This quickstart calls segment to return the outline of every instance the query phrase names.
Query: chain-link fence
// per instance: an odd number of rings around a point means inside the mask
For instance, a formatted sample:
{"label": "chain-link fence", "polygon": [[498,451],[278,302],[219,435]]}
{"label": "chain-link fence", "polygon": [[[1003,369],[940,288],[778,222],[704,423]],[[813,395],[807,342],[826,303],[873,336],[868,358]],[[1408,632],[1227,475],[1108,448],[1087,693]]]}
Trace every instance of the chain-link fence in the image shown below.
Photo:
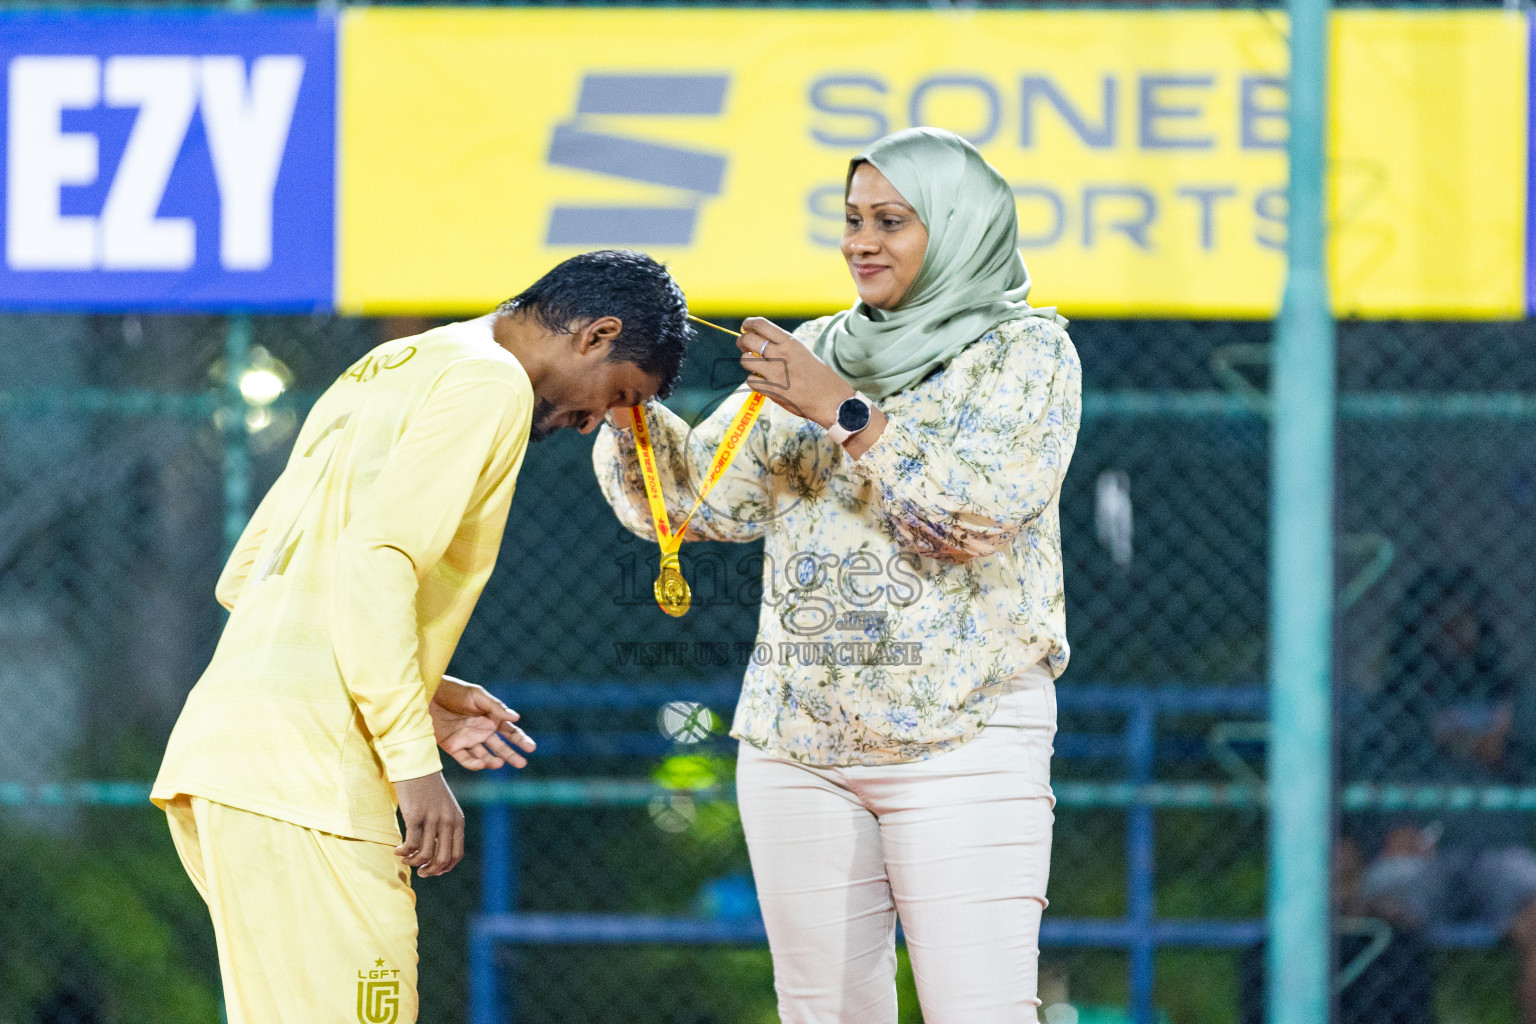
{"label": "chain-link fence", "polygon": [[[0,1024],[204,1024],[220,1018],[217,966],[208,918],[146,793],[172,722],[210,654],[223,620],[211,591],[233,530],[278,473],[309,401],[373,344],[430,326],[403,318],[20,315],[0,315],[0,885]],[[1269,524],[1269,436],[1265,402],[1268,322],[1075,319],[1071,329],[1084,365],[1084,422],[1061,502],[1072,665],[1060,683],[1061,721],[1053,772],[1059,800],[1040,982],[1047,1024],[1262,1021],[1265,876],[1264,756],[1265,690]],[[775,1019],[771,974],[731,788],[734,756],[723,726],[757,627],[757,546],[689,545],[682,556],[697,599],[686,619],[664,618],[648,597],[657,549],[624,533],[601,499],[589,466],[590,439],[560,435],[529,450],[497,567],[451,670],[494,687],[523,712],[541,751],[514,781],[447,770],[469,811],[470,854],[451,875],[418,883],[423,1021],[588,1024],[767,1024]],[[1536,565],[1536,328],[1530,323],[1347,323],[1339,325],[1336,688],[1340,811],[1335,861],[1337,1019],[1343,1024],[1501,1024],[1536,1018],[1536,681],[1531,574]],[[711,370],[734,349],[707,334],[691,356],[674,408],[696,416],[728,387]],[[286,393],[268,406],[240,397],[230,370],[270,369]],[[905,955],[898,971],[903,1021],[921,1020]],[[1055,0],[976,0],[915,6],[1055,7]],[[1214,0],[1186,6],[1280,8],[1279,0]],[[1435,6],[1513,7],[1498,0],[1452,0]]]}
{"label": "chain-link fence", "polygon": [[[210,1021],[219,1002],[210,926],[141,787],[39,785],[150,778],[180,702],[211,651],[222,617],[210,594],[224,548],[233,449],[249,453],[252,497],[273,481],[309,397],[373,344],[422,323],[266,316],[251,320],[251,359],[287,379],[289,394],[268,408],[228,409],[223,384],[228,322],[215,317],[0,317],[0,756],[6,842],[0,880],[0,1022]],[[1073,664],[1061,684],[1057,829],[1041,987],[1050,1024],[1121,1019],[1128,1006],[1177,1022],[1260,1020],[1265,822],[1254,783],[1262,778],[1268,435],[1262,404],[1268,324],[1227,322],[1079,321],[1072,328],[1085,368],[1085,422],[1062,502]],[[515,787],[460,778],[476,842],[457,872],[419,885],[424,1020],[466,1020],[471,987],[470,921],[483,910],[513,910],[520,930],[487,946],[491,991],[517,1021],[772,1021],[771,964],[754,934],[751,882],[730,789],[732,758],[720,731],[756,624],[753,547],[692,545],[684,553],[699,601],[688,618],[668,620],[644,599],[656,551],[624,534],[596,492],[587,439],[571,434],[532,447],[523,470],[501,559],[453,667],[520,702],[543,749]],[[1529,821],[1521,810],[1456,810],[1479,794],[1453,788],[1502,786],[1512,808],[1532,781],[1531,504],[1536,501],[1536,332],[1530,324],[1343,323],[1340,330],[1338,705],[1343,806],[1337,864],[1341,1021],[1516,1021],[1521,929],[1534,888]],[[716,340],[701,338],[675,405],[696,411],[708,405]],[[714,922],[690,939],[623,931],[635,918]],[[496,863],[483,864],[479,841],[499,827]],[[919,1019],[903,960],[904,1019]],[[588,930],[539,931],[567,919]]]}

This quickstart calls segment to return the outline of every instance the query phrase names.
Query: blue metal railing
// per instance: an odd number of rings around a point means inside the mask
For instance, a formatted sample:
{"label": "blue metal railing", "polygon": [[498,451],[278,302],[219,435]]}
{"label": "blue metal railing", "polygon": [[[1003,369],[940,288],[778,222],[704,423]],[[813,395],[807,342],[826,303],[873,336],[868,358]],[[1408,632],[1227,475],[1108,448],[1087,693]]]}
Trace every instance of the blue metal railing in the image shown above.
{"label": "blue metal railing", "polygon": [[[1062,733],[1056,737],[1056,760],[1122,758],[1128,777],[1115,782],[1054,781],[1058,807],[1126,809],[1127,913],[1124,918],[1045,918],[1039,939],[1045,947],[1125,949],[1129,958],[1131,1017],[1138,1024],[1153,1022],[1154,959],[1159,948],[1243,948],[1266,941],[1265,920],[1160,919],[1154,914],[1155,810],[1173,808],[1263,808],[1267,795],[1263,783],[1155,782],[1154,766],[1159,757],[1186,760],[1206,754],[1206,745],[1157,736],[1158,717],[1170,715],[1223,715],[1262,720],[1267,706],[1264,688],[1066,686],[1058,692],[1058,708],[1065,712],[1119,714],[1124,724],[1116,734]],[[470,1024],[495,1024],[515,1018],[514,1004],[501,993],[493,958],[497,943],[522,945],[713,944],[754,945],[766,942],[761,920],[590,913],[518,912],[514,808],[520,806],[638,806],[670,790],[643,780],[519,778],[505,770],[496,777],[457,786],[462,802],[482,805],[482,905],[469,926]],[[501,688],[501,695],[521,711],[630,711],[652,709],[678,699],[721,710],[735,705],[739,684],[671,685],[573,682],[565,684],[522,684]],[[1411,785],[1352,783],[1341,790],[1341,809],[1463,809],[1536,810],[1536,787]],[[620,753],[663,754],[676,748],[666,738],[635,733],[541,736],[540,754]],[[1494,928],[1479,923],[1432,927],[1426,938],[1438,948],[1488,948],[1498,940]],[[695,790],[694,800],[733,798],[716,790]],[[1346,966],[1346,973],[1364,968],[1364,961]]]}
{"label": "blue metal railing", "polygon": [[[1132,1017],[1138,1022],[1153,1020],[1152,989],[1155,952],[1164,947],[1243,948],[1266,940],[1264,920],[1158,919],[1154,903],[1154,812],[1159,809],[1260,809],[1266,807],[1266,787],[1256,780],[1226,783],[1154,780],[1155,762],[1193,761],[1212,753],[1201,739],[1157,734],[1160,716],[1205,715],[1262,721],[1266,703],[1263,688],[1134,688],[1073,685],[1058,692],[1058,706],[1063,712],[1119,715],[1122,728],[1111,733],[1069,732],[1056,736],[1056,760],[1122,760],[1126,777],[1113,781],[1059,780],[1052,785],[1059,807],[1126,810],[1126,915],[1122,918],[1045,918],[1041,935],[1042,946],[1123,949],[1129,957]],[[761,920],[634,915],[519,912],[514,816],[517,807],[639,807],[679,790],[642,778],[542,778],[503,771],[454,784],[462,804],[481,806],[481,907],[469,927],[471,1024],[510,1019],[509,1004],[500,998],[493,956],[496,944],[573,945],[644,943],[761,945],[765,940]],[[719,710],[735,705],[739,684],[662,685],[574,682],[559,684],[520,684],[500,690],[520,712],[651,711],[672,700],[692,701]],[[1536,810],[1536,787],[1350,783],[1340,791],[1341,809]],[[147,808],[147,781],[0,782],[0,807],[92,805]],[[677,745],[655,732],[582,732],[563,735],[540,733],[540,755],[666,756]],[[1432,946],[1450,949],[1488,948],[1498,939],[1493,927],[1459,924],[1432,928],[1426,937]],[[726,790],[707,788],[687,791],[695,801],[734,799]]]}
{"label": "blue metal railing", "polygon": [[[1169,714],[1225,714],[1262,717],[1266,705],[1262,688],[1142,688],[1072,686],[1057,692],[1061,711],[1111,713],[1123,716],[1123,731],[1111,736],[1061,734],[1056,757],[1120,755],[1126,762],[1127,779],[1116,783],[1059,782],[1054,787],[1059,805],[1127,808],[1127,916],[1122,919],[1047,918],[1040,933],[1042,946],[1120,948],[1129,954],[1131,1010],[1137,1024],[1153,1021],[1154,957],[1159,946],[1232,948],[1252,945],[1264,940],[1263,920],[1159,920],[1154,916],[1154,809],[1159,806],[1261,806],[1261,786],[1155,782],[1153,778],[1157,717]],[[636,915],[517,912],[517,852],[513,838],[513,800],[487,800],[482,820],[482,908],[470,922],[470,1024],[493,1024],[510,1018],[494,965],[495,945],[666,943],[691,944],[757,944],[766,941],[761,921]],[[641,710],[679,699],[718,709],[734,706],[738,690],[736,683],[683,686],[572,683],[504,687],[502,695],[520,711]],[[489,782],[513,792],[536,779]]]}

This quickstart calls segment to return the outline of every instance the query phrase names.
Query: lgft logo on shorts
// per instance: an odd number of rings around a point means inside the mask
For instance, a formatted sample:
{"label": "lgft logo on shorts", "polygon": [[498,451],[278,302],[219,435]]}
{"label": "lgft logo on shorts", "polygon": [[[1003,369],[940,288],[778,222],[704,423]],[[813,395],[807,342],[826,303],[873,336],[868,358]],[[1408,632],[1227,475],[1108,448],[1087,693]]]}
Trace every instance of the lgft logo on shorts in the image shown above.
{"label": "lgft logo on shorts", "polygon": [[589,74],[583,77],[575,118],[555,126],[548,156],[548,163],[693,194],[682,202],[669,204],[599,205],[559,204],[552,211],[545,244],[567,246],[618,245],[691,245],[700,207],[706,198],[721,195],[727,160],[724,156],[624,135],[622,117],[691,116],[717,117],[723,113],[729,76],[716,74]]}
{"label": "lgft logo on shorts", "polygon": [[400,994],[399,970],[385,967],[386,960],[380,958],[375,961],[373,968],[357,970],[357,1021],[361,1024],[396,1024],[399,1016]]}

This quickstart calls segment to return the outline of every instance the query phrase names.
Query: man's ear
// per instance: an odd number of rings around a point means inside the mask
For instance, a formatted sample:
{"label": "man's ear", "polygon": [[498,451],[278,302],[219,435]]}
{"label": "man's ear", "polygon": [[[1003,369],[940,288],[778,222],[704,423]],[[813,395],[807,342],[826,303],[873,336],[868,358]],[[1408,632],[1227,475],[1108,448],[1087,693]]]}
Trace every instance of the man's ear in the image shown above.
{"label": "man's ear", "polygon": [[578,353],[586,355],[598,349],[605,355],[623,329],[622,320],[613,316],[603,316],[590,321],[576,332],[575,338]]}

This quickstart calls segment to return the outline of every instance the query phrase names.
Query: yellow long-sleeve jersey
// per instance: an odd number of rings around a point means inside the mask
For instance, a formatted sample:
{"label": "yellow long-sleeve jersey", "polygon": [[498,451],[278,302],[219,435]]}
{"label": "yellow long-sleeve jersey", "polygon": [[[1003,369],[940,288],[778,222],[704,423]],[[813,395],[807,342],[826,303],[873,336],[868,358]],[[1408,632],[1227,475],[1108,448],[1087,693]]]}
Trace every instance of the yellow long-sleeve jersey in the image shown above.
{"label": "yellow long-sleeve jersey", "polygon": [[170,740],[151,798],[161,807],[178,794],[192,795],[341,836],[398,843],[393,783],[440,770],[428,706],[494,564],[532,424],[534,396],[528,376],[516,358],[494,342],[488,317],[380,345],[348,370],[321,396],[304,423],[284,471],[260,504],[218,581],[217,598],[231,613],[210,665],[190,693]]}

